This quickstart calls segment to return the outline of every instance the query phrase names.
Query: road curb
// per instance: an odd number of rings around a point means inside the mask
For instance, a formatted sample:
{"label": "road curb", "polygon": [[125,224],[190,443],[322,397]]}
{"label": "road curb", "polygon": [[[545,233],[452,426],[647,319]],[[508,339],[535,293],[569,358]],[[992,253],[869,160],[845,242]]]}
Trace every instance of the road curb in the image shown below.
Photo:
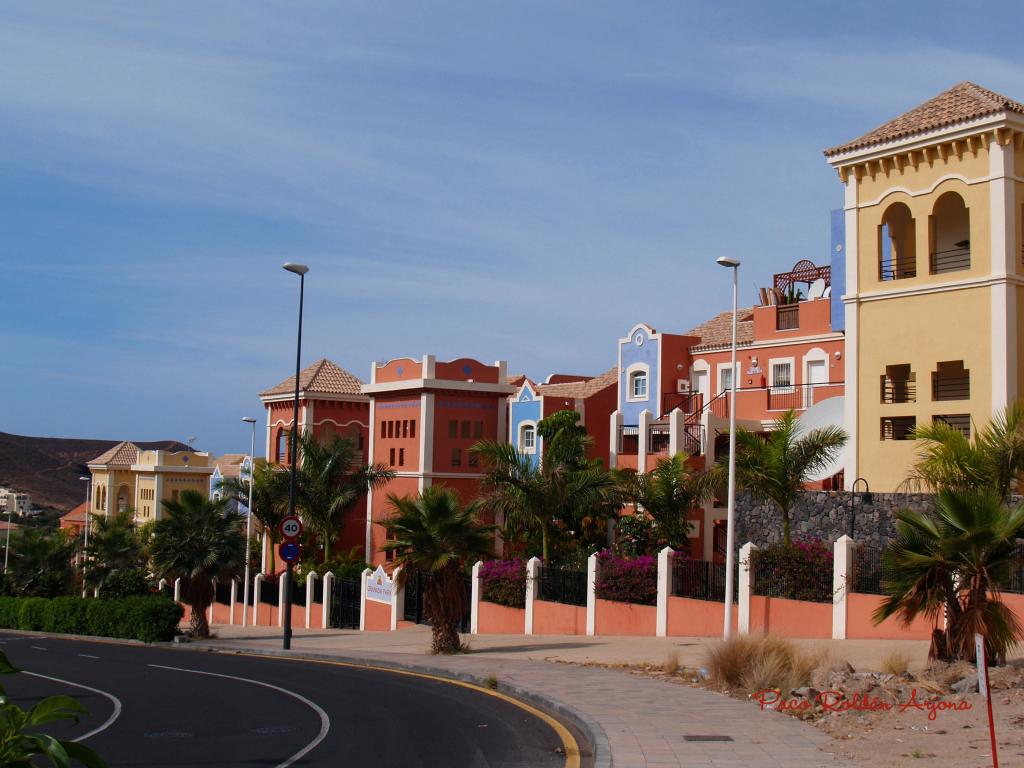
{"label": "road curb", "polygon": [[[339,661],[356,667],[384,669],[425,674],[440,678],[472,684],[484,689],[488,689],[488,680],[478,675],[454,671],[426,664],[373,659],[342,654],[317,654],[291,651],[287,652],[251,647],[242,645],[214,644],[203,641],[174,646],[182,650],[201,651],[217,653],[240,653],[277,658],[314,661]],[[585,740],[592,756],[594,768],[613,768],[613,761],[608,738],[600,724],[585,713],[547,695],[498,680],[497,690],[534,707],[557,719],[570,723]]]}

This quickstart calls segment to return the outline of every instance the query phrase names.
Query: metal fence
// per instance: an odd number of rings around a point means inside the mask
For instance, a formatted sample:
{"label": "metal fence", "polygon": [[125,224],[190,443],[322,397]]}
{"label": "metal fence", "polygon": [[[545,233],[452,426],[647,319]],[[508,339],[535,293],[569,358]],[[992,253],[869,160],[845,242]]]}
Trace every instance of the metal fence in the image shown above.
{"label": "metal fence", "polygon": [[275,581],[262,581],[260,588],[260,602],[273,605],[279,605],[279,595],[280,589],[279,584]]}
{"label": "metal fence", "polygon": [[305,582],[301,585],[294,581],[293,582],[291,588],[291,601],[293,605],[305,606],[307,593]]}
{"label": "metal fence", "polygon": [[[420,624],[430,624],[426,616],[424,601],[427,587],[434,576],[420,572],[415,574],[410,573],[406,579],[404,588],[405,594],[403,609],[404,620]],[[469,632],[471,623],[471,607],[470,603],[472,579],[468,576],[463,576],[462,581],[464,592],[466,610],[460,623],[459,631],[464,633]]]}
{"label": "metal fence", "polygon": [[1024,541],[1018,541],[1016,544],[1016,549],[1009,582],[1002,587],[1003,591],[1015,594],[1024,594]]}
{"label": "metal fence", "polygon": [[323,593],[324,589],[323,584],[323,578],[317,578],[314,584],[314,593],[313,598],[315,603],[323,604]]}
{"label": "metal fence", "polygon": [[833,572],[831,567],[795,567],[791,564],[784,566],[767,558],[759,558],[755,556],[752,564],[753,594],[761,596],[816,602],[824,602],[831,603],[833,599]]}
{"label": "metal fence", "polygon": [[[672,563],[671,594],[680,597],[719,602],[724,601],[726,568],[725,563],[694,560],[683,557],[674,557]],[[733,603],[738,600],[738,563],[735,563],[733,577]]]}
{"label": "metal fence", "polygon": [[579,606],[587,606],[587,572],[571,570],[541,565],[538,570],[538,588],[537,597],[541,600]]}
{"label": "metal fence", "polygon": [[231,581],[226,582],[216,581],[215,584],[215,602],[219,604],[230,605],[231,591]]}
{"label": "metal fence", "polygon": [[332,592],[330,615],[330,626],[336,628],[358,629],[360,625],[361,612],[361,580],[341,578],[335,581]]}
{"label": "metal fence", "polygon": [[882,550],[861,546],[855,549],[852,585],[852,592],[864,594],[884,594],[882,587],[883,576],[882,559]]}

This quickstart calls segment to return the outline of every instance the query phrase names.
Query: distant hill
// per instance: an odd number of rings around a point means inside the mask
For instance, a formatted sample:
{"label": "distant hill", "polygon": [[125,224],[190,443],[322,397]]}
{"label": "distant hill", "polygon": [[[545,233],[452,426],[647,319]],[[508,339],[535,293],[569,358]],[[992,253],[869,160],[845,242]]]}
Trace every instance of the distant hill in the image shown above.
{"label": "distant hill", "polygon": [[[77,478],[89,474],[85,464],[120,442],[112,440],[101,440],[31,437],[0,432],[0,486],[8,486],[30,494],[34,505],[42,507],[51,507],[63,512],[70,510],[85,500],[85,483]],[[132,441],[142,449],[187,450],[188,446],[177,441],[142,442]]]}

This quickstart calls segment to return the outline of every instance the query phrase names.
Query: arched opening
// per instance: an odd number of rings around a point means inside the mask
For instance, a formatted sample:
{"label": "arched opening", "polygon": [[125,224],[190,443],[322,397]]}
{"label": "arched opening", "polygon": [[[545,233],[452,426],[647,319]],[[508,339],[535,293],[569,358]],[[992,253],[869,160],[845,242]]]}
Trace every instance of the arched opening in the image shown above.
{"label": "arched opening", "polygon": [[122,485],[118,488],[116,508],[117,512],[120,513],[124,512],[130,505],[130,492],[127,486]]}
{"label": "arched opening", "polygon": [[937,199],[930,217],[930,234],[931,238],[930,259],[930,274],[939,274],[969,269],[971,265],[970,250],[970,222],[969,211],[960,195],[955,192],[946,192]]}
{"label": "arched opening", "polygon": [[894,203],[886,210],[879,228],[879,280],[886,281],[916,277],[916,255],[915,224],[910,210],[904,203]]}
{"label": "arched opening", "polygon": [[634,371],[629,378],[630,397],[633,399],[647,399],[647,375],[646,371]]}
{"label": "arched opening", "polygon": [[526,452],[534,452],[536,444],[536,428],[532,423],[524,424],[520,427],[519,446],[520,450]]}

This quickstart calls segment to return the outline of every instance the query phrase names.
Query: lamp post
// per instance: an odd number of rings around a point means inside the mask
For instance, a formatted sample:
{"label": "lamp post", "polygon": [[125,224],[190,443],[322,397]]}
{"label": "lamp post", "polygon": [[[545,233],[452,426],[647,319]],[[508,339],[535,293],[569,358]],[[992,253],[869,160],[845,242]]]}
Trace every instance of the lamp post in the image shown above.
{"label": "lamp post", "polygon": [[[292,425],[290,445],[290,474],[289,515],[294,516],[296,507],[296,476],[299,396],[300,388],[300,370],[303,304],[304,296],[304,277],[309,270],[308,266],[289,262],[282,265],[285,270],[300,276],[300,293],[296,355],[296,367]],[[285,611],[283,619],[283,650],[289,650],[291,643],[291,609],[293,565],[290,561],[286,563],[286,583],[284,599]]]}
{"label": "lamp post", "polygon": [[723,256],[716,260],[719,265],[733,270],[731,365],[730,383],[729,447],[726,555],[725,593],[723,638],[727,640],[732,636],[732,609],[734,589],[735,540],[735,503],[736,491],[735,468],[736,428],[736,399],[737,377],[736,371],[737,349],[738,277],[739,260]]}
{"label": "lamp post", "polygon": [[247,626],[247,621],[250,592],[251,529],[254,474],[254,455],[256,418],[243,416],[242,421],[251,425],[251,445],[249,457],[249,487],[246,530],[246,546],[243,597],[243,608],[242,627]]}

